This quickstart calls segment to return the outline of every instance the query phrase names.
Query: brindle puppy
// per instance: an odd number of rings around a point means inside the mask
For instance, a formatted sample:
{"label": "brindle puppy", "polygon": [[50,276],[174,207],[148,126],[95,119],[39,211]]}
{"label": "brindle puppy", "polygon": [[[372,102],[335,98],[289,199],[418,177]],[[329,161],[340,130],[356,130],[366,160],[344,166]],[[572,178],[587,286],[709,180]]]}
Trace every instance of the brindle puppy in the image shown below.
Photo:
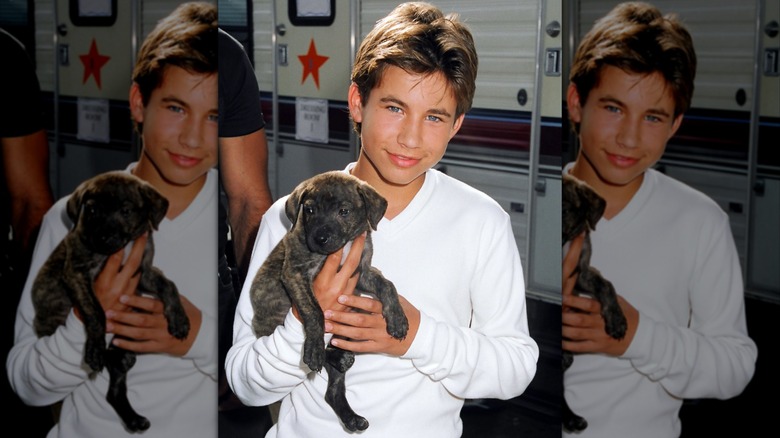
{"label": "brindle puppy", "polygon": [[312,280],[321,269],[328,255],[335,252],[364,232],[367,232],[364,249],[357,270],[360,274],[357,289],[374,294],[382,303],[388,333],[396,339],[406,338],[408,322],[399,302],[397,292],[392,282],[384,278],[379,270],[371,266],[372,250],[370,230],[374,230],[386,211],[387,203],[372,187],[355,177],[338,170],[318,175],[303,182],[292,192],[285,204],[285,213],[294,226],[272,251],[254,278],[250,292],[254,312],[253,329],[257,337],[270,335],[284,320],[293,303],[297,308],[304,325],[305,339],[302,361],[312,370],[319,371],[324,365],[329,377],[326,400],[349,431],[364,430],[368,427],[368,421],[354,412],[346,401],[344,375],[354,362],[354,353],[331,346],[324,347],[324,315],[312,291]]}
{"label": "brindle puppy", "polygon": [[[574,289],[574,294],[588,296],[599,301],[601,305],[601,314],[605,322],[605,332],[615,339],[623,339],[627,328],[626,319],[618,303],[616,293],[612,284],[602,276],[598,270],[590,266],[591,246],[589,232],[594,230],[606,207],[606,202],[584,182],[564,173],[562,188],[562,240],[565,250],[573,239],[584,232],[585,234],[581,253],[574,275],[579,275]],[[587,426],[587,421],[572,411],[564,399],[563,426],[566,430],[573,432],[584,430]],[[563,351],[563,371],[568,370],[573,360],[572,352]]]}
{"label": "brindle puppy", "polygon": [[127,172],[115,171],[101,174],[83,183],[76,189],[67,202],[67,214],[75,225],[49,257],[37,275],[32,288],[32,297],[35,310],[34,328],[38,337],[52,335],[60,325],[64,325],[71,308],[75,307],[82,317],[87,335],[84,354],[84,362],[94,373],[107,367],[110,377],[107,399],[121,418],[127,429],[134,432],[149,429],[149,420],[135,412],[127,399],[126,374],[136,361],[136,354],[105,343],[105,313],[93,290],[94,278],[101,272],[109,256],[126,246],[144,233],[150,232],[139,269],[141,273],[138,289],[156,296],[162,301],[169,331],[175,338],[184,339],[188,335],[190,326],[176,287],[158,268],[152,266],[154,250],[151,232],[155,230],[167,212],[168,201],[147,183]]}

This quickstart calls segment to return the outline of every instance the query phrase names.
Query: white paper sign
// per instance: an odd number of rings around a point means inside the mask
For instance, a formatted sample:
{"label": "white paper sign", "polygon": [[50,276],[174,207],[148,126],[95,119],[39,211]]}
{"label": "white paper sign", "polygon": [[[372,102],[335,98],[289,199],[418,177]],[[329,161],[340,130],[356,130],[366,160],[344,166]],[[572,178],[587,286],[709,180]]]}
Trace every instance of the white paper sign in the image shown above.
{"label": "white paper sign", "polygon": [[328,101],[324,99],[296,98],[296,139],[321,143],[328,143]]}
{"label": "white paper sign", "polygon": [[81,140],[109,143],[109,103],[108,99],[103,99],[83,98],[79,97],[77,103],[77,138]]}

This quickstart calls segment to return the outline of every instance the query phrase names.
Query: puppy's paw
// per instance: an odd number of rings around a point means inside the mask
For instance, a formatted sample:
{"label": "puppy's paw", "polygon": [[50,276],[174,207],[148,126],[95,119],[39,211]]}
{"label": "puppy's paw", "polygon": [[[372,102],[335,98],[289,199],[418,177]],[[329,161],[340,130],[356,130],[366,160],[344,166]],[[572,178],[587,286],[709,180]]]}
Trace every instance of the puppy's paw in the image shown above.
{"label": "puppy's paw", "polygon": [[304,344],[303,361],[312,371],[320,372],[324,364],[326,355],[324,346],[321,339],[316,339],[312,341],[308,336]]}
{"label": "puppy's paw", "polygon": [[400,307],[399,307],[397,312],[393,312],[385,316],[387,332],[393,337],[400,340],[404,340],[408,332],[409,325],[406,317]]}
{"label": "puppy's paw", "polygon": [[617,304],[614,307],[606,309],[602,312],[605,323],[605,330],[607,334],[614,338],[619,340],[624,338],[627,330],[627,321],[624,314]]}
{"label": "puppy's paw", "polygon": [[364,417],[357,415],[353,415],[343,421],[344,426],[351,432],[362,431],[367,429],[369,425],[368,421]]}
{"label": "puppy's paw", "polygon": [[588,424],[586,420],[579,416],[575,415],[571,417],[564,419],[563,426],[564,429],[569,432],[579,432],[584,430],[587,428]]}
{"label": "puppy's paw", "polygon": [[141,432],[149,429],[150,425],[150,421],[146,418],[137,414],[136,416],[125,421],[125,425],[128,430],[132,432]]}
{"label": "puppy's paw", "polygon": [[562,368],[564,371],[568,369],[571,365],[573,361],[573,355],[571,352],[565,351],[562,354]]}
{"label": "puppy's paw", "polygon": [[178,339],[183,340],[188,336],[190,329],[190,323],[189,319],[183,309],[178,312],[173,312],[168,318],[168,332],[173,336]]}
{"label": "puppy's paw", "polygon": [[105,346],[93,341],[87,340],[85,347],[84,362],[94,371],[100,371],[104,368],[106,359],[105,360],[106,351]]}

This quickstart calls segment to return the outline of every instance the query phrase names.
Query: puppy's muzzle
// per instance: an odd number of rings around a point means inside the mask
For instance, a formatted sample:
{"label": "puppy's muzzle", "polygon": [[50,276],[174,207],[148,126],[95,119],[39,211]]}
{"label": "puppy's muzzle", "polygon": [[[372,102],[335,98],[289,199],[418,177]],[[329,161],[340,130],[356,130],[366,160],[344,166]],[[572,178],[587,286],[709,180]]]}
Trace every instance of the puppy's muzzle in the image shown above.
{"label": "puppy's muzzle", "polygon": [[325,226],[313,230],[309,235],[307,239],[307,243],[311,251],[322,254],[327,255],[337,251],[347,242],[344,239],[340,238],[332,227]]}

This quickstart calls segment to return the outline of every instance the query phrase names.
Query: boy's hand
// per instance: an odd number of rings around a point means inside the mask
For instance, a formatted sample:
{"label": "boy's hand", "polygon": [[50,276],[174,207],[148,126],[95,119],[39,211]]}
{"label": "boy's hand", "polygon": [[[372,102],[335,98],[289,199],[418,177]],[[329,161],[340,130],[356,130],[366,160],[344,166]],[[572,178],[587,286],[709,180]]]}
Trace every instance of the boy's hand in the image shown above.
{"label": "boy's hand", "polygon": [[[321,309],[346,310],[347,308],[336,300],[343,294],[351,295],[355,289],[360,275],[353,275],[359,264],[366,238],[365,233],[355,238],[343,266],[339,269],[343,253],[343,248],[327,257],[321,270],[314,279],[312,284],[315,296]],[[298,310],[293,304],[293,314],[301,321]]]}
{"label": "boy's hand", "polygon": [[[617,296],[618,302],[627,320],[627,329],[625,337],[621,340],[614,339],[606,333],[604,320],[601,314],[601,305],[597,300],[572,294],[573,282],[567,292],[567,277],[564,277],[564,291],[562,305],[562,348],[575,353],[602,353],[613,356],[621,356],[628,348],[635,334],[639,319],[639,312],[621,296]],[[566,273],[566,261],[564,261],[564,276]],[[572,277],[576,280],[576,276]]]}
{"label": "boy's hand", "polygon": [[[124,248],[109,256],[102,270],[94,280],[93,288],[104,312],[110,310],[123,311],[128,308],[118,300],[123,295],[134,295],[140,278],[140,273],[138,269],[141,263],[147,240],[147,234],[145,233],[135,240],[127,259],[123,266]],[[83,321],[80,312],[74,307],[75,315]]]}
{"label": "boy's hand", "polygon": [[395,356],[401,356],[407,352],[415,337],[420,323],[420,311],[403,297],[399,296],[400,303],[408,320],[409,328],[406,338],[402,340],[395,339],[387,333],[386,321],[382,315],[382,303],[378,300],[366,297],[351,295],[341,295],[337,301],[345,306],[369,313],[355,312],[348,310],[341,311],[329,310],[325,311],[325,331],[337,335],[343,336],[352,340],[339,339],[334,337],[331,342],[335,346],[350,351],[362,353],[383,353]]}
{"label": "boy's hand", "polygon": [[[129,339],[114,337],[113,344],[118,347],[139,353],[165,353],[175,356],[182,356],[189,351],[197,336],[202,320],[202,312],[184,296],[180,295],[183,307],[190,321],[190,330],[188,336],[183,340],[175,339],[168,331],[168,322],[163,313],[163,305],[161,301],[155,298],[132,295],[124,295],[120,297],[120,302],[127,306],[128,310],[122,311],[110,310],[106,313],[107,321],[107,332],[115,334]],[[137,313],[134,309],[142,311]]]}

